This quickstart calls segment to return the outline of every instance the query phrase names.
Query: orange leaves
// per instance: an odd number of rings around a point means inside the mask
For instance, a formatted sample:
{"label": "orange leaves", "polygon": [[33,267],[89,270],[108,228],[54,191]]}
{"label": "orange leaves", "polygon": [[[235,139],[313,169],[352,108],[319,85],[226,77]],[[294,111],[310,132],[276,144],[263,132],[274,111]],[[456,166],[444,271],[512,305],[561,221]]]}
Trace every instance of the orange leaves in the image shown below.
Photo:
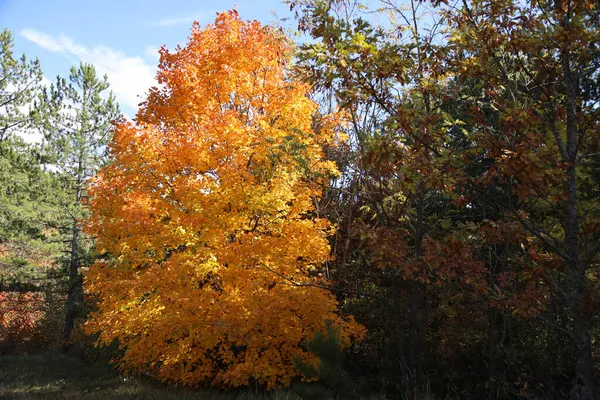
{"label": "orange leaves", "polygon": [[41,324],[47,310],[43,293],[35,292],[0,292],[0,351],[4,350],[18,351],[25,347],[29,341],[33,339],[41,328]]}
{"label": "orange leaves", "polygon": [[98,298],[98,309],[86,326],[87,332],[100,332],[100,343],[107,344],[116,338],[126,351],[121,366],[151,373],[159,379],[193,385],[205,383],[227,386],[246,385],[252,378],[269,388],[288,385],[295,372],[295,357],[308,357],[302,345],[331,320],[348,346],[351,338],[362,335],[362,328],[352,320],[338,316],[335,296],[318,286],[328,283],[314,278],[329,255],[328,234],[331,228],[326,220],[307,218],[313,207],[313,197],[321,196],[321,182],[336,171],[333,164],[324,160],[323,146],[334,145],[339,136],[340,116],[335,114],[314,119],[317,106],[308,97],[308,87],[291,79],[287,70],[291,55],[289,43],[277,33],[254,22],[243,22],[234,10],[218,15],[215,24],[202,29],[195,24],[188,45],[173,52],[162,49],[158,77],[162,87],[153,89],[139,111],[136,122],[118,124],[110,149],[113,162],[101,171],[92,188],[91,215],[87,230],[98,237],[98,248],[111,256],[108,262],[94,265],[86,276],[87,291]]}

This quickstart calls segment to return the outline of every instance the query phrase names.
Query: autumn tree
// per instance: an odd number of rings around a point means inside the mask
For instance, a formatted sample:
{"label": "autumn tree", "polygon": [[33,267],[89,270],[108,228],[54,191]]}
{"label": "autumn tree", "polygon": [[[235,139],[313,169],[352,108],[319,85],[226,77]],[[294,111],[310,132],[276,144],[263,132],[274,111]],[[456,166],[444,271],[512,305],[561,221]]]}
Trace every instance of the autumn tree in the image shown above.
{"label": "autumn tree", "polygon": [[512,202],[500,202],[507,218],[519,223],[529,237],[528,252],[535,257],[530,261],[540,270],[539,279],[548,285],[556,302],[564,301],[568,316],[560,325],[574,345],[576,357],[571,397],[575,399],[595,399],[597,395],[596,372],[592,334],[599,306],[596,294],[599,250],[597,172],[599,125],[598,100],[599,52],[598,47],[600,39],[598,4],[592,1],[519,2],[514,1],[472,2],[463,1],[459,12],[452,4],[448,4],[447,14],[455,33],[452,41],[456,51],[457,77],[461,80],[476,80],[479,86],[479,94],[464,98],[472,126],[469,137],[475,145],[469,156],[471,161],[485,159],[489,164],[480,182],[473,182],[473,188],[493,184],[501,191],[514,194]]}
{"label": "autumn tree", "polygon": [[[418,376],[436,374],[415,363],[416,354],[448,351],[441,343],[471,341],[470,349],[487,346],[486,359],[480,369],[489,371],[484,389],[491,400],[508,394],[517,381],[528,380],[526,371],[508,379],[514,368],[501,368],[518,351],[520,358],[531,341],[525,326],[542,332],[535,343],[546,352],[535,355],[570,376],[573,396],[595,397],[594,360],[590,337],[597,309],[595,297],[597,256],[597,190],[593,190],[597,168],[597,54],[597,6],[583,2],[469,2],[381,1],[371,8],[358,1],[332,0],[288,1],[297,11],[299,28],[316,39],[303,46],[300,58],[305,77],[343,106],[352,116],[355,149],[348,172],[356,178],[339,193],[340,206],[331,214],[348,216],[355,228],[346,230],[343,248],[361,249],[347,258],[345,249],[337,279],[353,286],[351,268],[384,267],[384,274],[371,273],[371,295],[388,294],[393,310],[408,306],[407,319],[390,311],[390,322],[383,318],[372,321],[378,329],[395,334],[401,376],[416,377],[418,391],[422,385]],[[539,373],[536,385],[522,384],[519,390],[554,390],[552,380]],[[578,354],[577,366],[557,360],[571,348]],[[455,325],[445,315],[460,311],[470,318]],[[547,350],[562,340],[567,344],[560,353]],[[504,349],[510,334],[512,349]]]}
{"label": "autumn tree", "polygon": [[288,71],[293,47],[277,30],[241,20],[235,10],[218,14],[214,25],[194,25],[187,45],[172,52],[162,48],[158,77],[159,87],[153,88],[137,114],[136,123],[119,123],[110,146],[111,163],[94,179],[88,233],[98,237],[98,251],[105,259],[95,264],[86,275],[87,292],[97,300],[97,310],[87,324],[87,332],[98,332],[101,345],[117,340],[124,351],[122,367],[149,373],[161,380],[193,385],[204,383],[225,386],[241,386],[253,381],[271,388],[290,385],[297,359],[317,363],[303,345],[318,332],[325,333],[326,321],[336,327],[344,347],[363,330],[351,319],[339,315],[336,302],[320,269],[329,258],[328,236],[333,227],[315,214],[314,206],[329,176],[336,173],[335,165],[324,160],[322,146],[339,140],[338,116],[328,115],[313,120],[317,106],[306,96],[311,88],[294,80]]}
{"label": "autumn tree", "polygon": [[68,272],[67,295],[63,336],[63,340],[66,347],[75,323],[75,319],[83,301],[83,293],[81,267],[89,263],[89,256],[92,245],[81,232],[81,222],[87,215],[86,205],[88,182],[105,160],[106,146],[112,132],[112,122],[120,117],[119,109],[112,94],[108,90],[109,85],[106,75],[102,78],[98,77],[94,67],[88,64],[81,64],[78,68],[72,67],[68,80],[58,76],[56,82],[41,94],[35,113],[37,123],[44,135],[44,151],[47,163],[53,166],[57,184],[54,191],[54,202],[60,210],[59,220],[54,223],[64,236],[67,258],[62,261]]}
{"label": "autumn tree", "polygon": [[[300,28],[317,40],[301,46],[299,67],[305,78],[319,89],[331,93],[337,103],[351,115],[353,146],[347,173],[354,177],[345,190],[353,193],[344,200],[344,192],[337,198],[344,203],[335,213],[349,216],[340,224],[347,227],[345,241],[363,250],[359,260],[347,258],[349,245],[345,244],[338,260],[350,265],[338,265],[338,279],[348,282],[346,275],[353,267],[362,270],[372,267],[371,278],[379,288],[370,295],[385,296],[387,318],[375,317],[372,324],[386,332],[386,353],[390,355],[384,369],[416,397],[423,390],[427,379],[424,366],[432,287],[455,281],[468,285],[474,291],[485,292],[484,265],[473,257],[472,246],[459,238],[455,231],[443,227],[450,224],[455,196],[453,188],[461,172],[455,165],[455,148],[446,145],[450,139],[446,117],[441,107],[447,78],[444,58],[447,53],[444,37],[439,34],[440,18],[432,14],[417,0],[400,6],[393,1],[380,1],[372,9],[358,1],[307,1],[288,1],[297,12]],[[393,15],[386,24],[373,23],[374,16]],[[348,206],[354,211],[339,210]]]}

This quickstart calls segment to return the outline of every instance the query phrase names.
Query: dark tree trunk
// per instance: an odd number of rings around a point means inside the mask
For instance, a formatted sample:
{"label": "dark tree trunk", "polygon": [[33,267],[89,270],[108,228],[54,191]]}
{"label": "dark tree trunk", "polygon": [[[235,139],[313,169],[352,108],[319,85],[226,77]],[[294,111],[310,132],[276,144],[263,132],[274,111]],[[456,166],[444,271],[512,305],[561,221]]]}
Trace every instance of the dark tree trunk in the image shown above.
{"label": "dark tree trunk", "polygon": [[424,292],[423,285],[416,281],[411,282],[410,302],[409,327],[407,342],[408,343],[409,365],[414,375],[414,380],[415,388],[418,394],[424,388],[425,384],[423,365],[424,352],[423,350],[424,326],[425,310],[423,306]]}
{"label": "dark tree trunk", "polygon": [[[498,362],[501,356],[501,351],[506,332],[506,320],[502,311],[495,307],[488,306],[487,312],[488,322],[488,375],[487,396],[489,400],[498,400],[499,379],[500,381]],[[488,270],[489,277],[488,282],[488,286],[492,291],[497,286],[496,277],[504,272],[506,269],[508,261],[507,257],[508,247],[501,245],[496,245],[489,249]]]}
{"label": "dark tree trunk", "polygon": [[586,274],[586,268],[580,260],[578,237],[578,220],[575,167],[571,166],[567,171],[566,188],[568,199],[565,205],[565,215],[563,225],[565,236],[564,245],[567,258],[565,267],[566,289],[573,326],[573,336],[577,351],[576,379],[571,392],[571,398],[579,400],[597,400],[597,387],[592,344],[591,339],[591,331],[593,327],[594,315],[593,309],[585,304],[587,297],[585,288]]}
{"label": "dark tree trunk", "polygon": [[69,340],[74,327],[75,317],[76,317],[78,305],[81,301],[82,294],[81,281],[79,274],[78,244],[79,236],[79,228],[75,222],[73,227],[71,245],[71,255],[69,267],[69,275],[67,296],[65,317],[63,333],[63,350],[68,350],[69,346]]}
{"label": "dark tree trunk", "polygon": [[502,314],[496,308],[490,307],[488,310],[488,321],[489,325],[488,329],[488,386],[487,391],[489,400],[497,400],[498,396],[498,364],[497,362],[499,354],[500,338],[500,331],[502,324]]}
{"label": "dark tree trunk", "polygon": [[[78,309],[83,300],[83,293],[82,280],[80,274],[79,239],[81,231],[77,219],[73,221],[70,249],[69,277],[68,281],[67,298],[65,308],[65,316],[63,332],[63,351],[69,350],[69,341],[73,330]],[[78,185],[76,195],[76,201],[79,206],[83,193],[82,180],[78,178]]]}
{"label": "dark tree trunk", "polygon": [[[423,367],[424,352],[423,340],[425,336],[425,322],[427,319],[425,303],[425,287],[415,278],[411,284],[410,292],[408,337],[406,341],[408,347],[409,365],[414,375],[414,382],[417,393],[424,389],[425,383],[425,377]],[[414,255],[420,261],[422,254],[422,242],[426,231],[424,217],[424,184],[420,184],[416,202],[416,212],[415,231],[413,232],[415,243]]]}
{"label": "dark tree trunk", "polygon": [[[566,145],[567,167],[565,179],[565,190],[567,197],[564,208],[564,217],[562,223],[564,231],[564,239],[566,294],[573,323],[573,336],[577,350],[576,380],[571,391],[571,398],[579,400],[596,400],[597,392],[593,353],[591,339],[591,330],[593,326],[594,316],[593,307],[586,307],[586,265],[581,261],[579,245],[579,224],[576,170],[579,136],[579,129],[577,119],[577,108],[579,88],[578,80],[571,67],[570,51],[566,48],[563,52],[561,59],[565,88],[566,132]],[[569,23],[566,15],[561,25],[565,26]]]}

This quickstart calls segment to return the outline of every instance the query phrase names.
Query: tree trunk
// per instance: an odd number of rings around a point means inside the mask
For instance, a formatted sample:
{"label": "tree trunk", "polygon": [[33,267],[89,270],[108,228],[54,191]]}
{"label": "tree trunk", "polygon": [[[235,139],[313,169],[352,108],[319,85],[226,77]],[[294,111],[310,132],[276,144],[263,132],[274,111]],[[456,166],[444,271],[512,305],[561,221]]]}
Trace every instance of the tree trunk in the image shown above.
{"label": "tree trunk", "polygon": [[63,350],[66,351],[69,347],[69,340],[73,329],[78,306],[81,301],[82,293],[81,280],[79,276],[79,262],[78,251],[79,229],[76,222],[75,222],[72,229],[71,252],[69,271],[68,289],[67,294],[65,319],[63,333]]}
{"label": "tree trunk", "polygon": [[574,165],[567,170],[566,189],[569,196],[565,206],[565,219],[563,223],[565,234],[564,246],[567,257],[565,272],[567,297],[569,303],[569,307],[573,323],[573,336],[577,351],[576,380],[571,391],[571,400],[597,400],[597,391],[593,352],[591,340],[591,331],[593,326],[594,314],[589,306],[585,305],[587,296],[585,292],[586,268],[580,261],[578,246],[578,224],[575,169]]}
{"label": "tree trunk", "polygon": [[423,349],[424,325],[425,311],[423,304],[424,296],[424,290],[423,286],[420,282],[414,281],[411,284],[410,301],[409,326],[407,342],[408,346],[409,361],[409,365],[414,375],[415,392],[419,395],[425,386],[423,363],[424,354]]}
{"label": "tree trunk", "polygon": [[[78,309],[83,300],[83,292],[82,281],[80,276],[79,241],[81,230],[76,219],[73,221],[70,251],[69,278],[68,283],[67,295],[63,335],[63,352],[69,350],[69,342],[71,334],[73,330]],[[81,204],[83,192],[83,180],[79,177],[77,181],[76,202],[77,206]]]}
{"label": "tree trunk", "polygon": [[[409,311],[409,325],[407,342],[408,346],[409,364],[414,375],[414,381],[416,393],[420,393],[424,389],[425,383],[425,379],[423,365],[424,352],[423,345],[423,339],[425,335],[425,324],[427,320],[426,312],[425,289],[423,284],[414,277],[411,283]],[[419,186],[416,202],[416,213],[415,230],[413,233],[415,241],[415,247],[414,252],[416,259],[421,260],[422,252],[422,242],[426,231],[424,217],[424,185],[422,182]]]}
{"label": "tree trunk", "polygon": [[[567,167],[565,179],[565,190],[567,197],[565,204],[563,221],[564,237],[566,293],[573,324],[573,335],[577,351],[576,380],[571,391],[571,400],[595,400],[597,391],[591,337],[591,330],[593,326],[594,314],[592,308],[585,306],[586,298],[586,266],[581,260],[579,249],[579,224],[576,170],[579,136],[579,129],[577,119],[577,107],[579,88],[579,82],[571,67],[571,62],[569,49],[564,49],[561,59],[565,90],[566,130],[566,143]],[[566,26],[568,22],[566,15],[560,25]]]}
{"label": "tree trunk", "polygon": [[[499,379],[498,362],[501,356],[501,351],[506,332],[506,322],[504,314],[497,308],[488,305],[487,311],[488,321],[488,382],[487,393],[488,400],[498,400]],[[507,253],[509,250],[507,246],[501,245],[496,245],[489,249],[488,270],[489,277],[488,280],[488,286],[491,290],[495,290],[497,282],[496,277],[504,272],[507,268],[508,258]]]}
{"label": "tree trunk", "polygon": [[488,309],[488,321],[489,325],[488,329],[488,386],[487,390],[488,394],[488,400],[497,400],[498,396],[498,367],[497,362],[499,350],[499,327],[501,324],[502,315],[496,308],[490,307]]}

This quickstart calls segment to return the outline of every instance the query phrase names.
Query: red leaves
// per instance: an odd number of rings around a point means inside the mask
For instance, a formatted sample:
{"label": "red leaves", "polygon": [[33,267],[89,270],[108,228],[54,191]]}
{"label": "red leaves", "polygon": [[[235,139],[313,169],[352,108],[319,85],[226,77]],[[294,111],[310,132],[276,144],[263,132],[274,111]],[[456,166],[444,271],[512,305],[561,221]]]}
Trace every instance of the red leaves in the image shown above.
{"label": "red leaves", "polygon": [[433,273],[436,278],[442,281],[449,281],[456,280],[472,287],[480,294],[484,294],[487,290],[485,278],[486,270],[482,261],[474,257],[472,247],[468,242],[455,238],[451,237],[445,240],[436,240],[428,237],[423,243],[423,261]]}
{"label": "red leaves", "polygon": [[46,311],[44,294],[39,292],[0,292],[0,349],[9,349],[13,352],[25,347],[36,335]]}

